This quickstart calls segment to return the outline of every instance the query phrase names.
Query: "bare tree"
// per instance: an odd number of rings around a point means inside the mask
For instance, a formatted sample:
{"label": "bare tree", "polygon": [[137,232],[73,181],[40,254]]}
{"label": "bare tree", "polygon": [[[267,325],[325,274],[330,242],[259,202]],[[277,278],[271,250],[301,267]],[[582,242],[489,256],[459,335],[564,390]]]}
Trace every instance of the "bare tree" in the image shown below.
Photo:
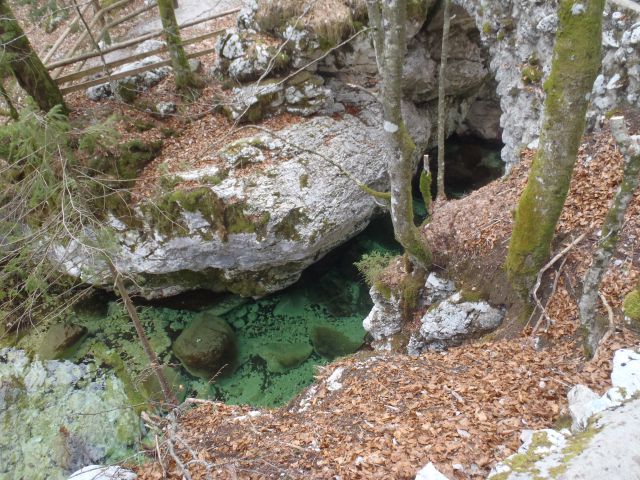
{"label": "bare tree", "polygon": [[178,24],[176,19],[173,0],[158,0],[158,6],[166,40],[168,47],[177,88],[184,93],[192,92],[200,88],[201,84],[195,74],[191,69],[189,64],[188,59],[183,47]]}
{"label": "bare tree", "polygon": [[520,198],[515,217],[515,222],[506,261],[507,272],[514,289],[525,299],[535,281],[538,272],[549,256],[556,225],[564,205],[584,128],[589,96],[601,62],[601,37],[604,0],[586,0],[579,3],[572,0],[560,0],[558,7],[558,29],[553,55],[551,71],[544,85],[546,95],[538,150],[533,160],[526,187]]}
{"label": "bare tree", "polygon": [[406,31],[407,7],[406,0],[387,1],[377,0],[367,0],[367,5],[370,25],[374,30],[373,36],[379,73],[382,78],[382,98],[384,128],[390,151],[388,166],[391,188],[391,215],[396,238],[413,260],[424,267],[430,266],[432,259],[431,252],[414,223],[412,188],[412,178],[414,171],[416,147],[409,134],[402,115],[402,77],[403,65],[406,48]]}
{"label": "bare tree", "polygon": [[36,102],[41,110],[47,112],[57,105],[61,105],[65,113],[67,109],[60,91],[36,53],[12,12],[7,0],[0,0],[0,41],[3,50],[0,54],[4,57],[2,61],[7,63],[19,84]]}
{"label": "bare tree", "polygon": [[640,135],[629,136],[622,115],[611,118],[610,125],[611,131],[624,157],[624,168],[622,182],[615,196],[602,226],[599,240],[594,253],[591,267],[587,271],[584,278],[582,295],[579,304],[580,321],[584,331],[585,349],[589,356],[593,355],[605,329],[597,322],[596,307],[599,294],[599,287],[617,245],[621,228],[624,222],[625,213],[638,185],[640,172]]}
{"label": "bare tree", "polygon": [[449,44],[448,38],[449,34],[451,17],[450,12],[451,4],[451,0],[444,0],[443,22],[443,26],[441,56],[439,78],[438,101],[438,162],[437,185],[437,201],[446,201],[445,184],[445,140],[447,123],[445,86]]}

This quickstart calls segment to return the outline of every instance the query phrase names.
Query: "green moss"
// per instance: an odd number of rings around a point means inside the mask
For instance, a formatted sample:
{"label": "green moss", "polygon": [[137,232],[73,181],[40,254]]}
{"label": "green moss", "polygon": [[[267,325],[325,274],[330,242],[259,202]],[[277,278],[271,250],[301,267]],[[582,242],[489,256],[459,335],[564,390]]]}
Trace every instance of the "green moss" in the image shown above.
{"label": "green moss", "polygon": [[493,29],[490,22],[485,22],[482,27],[482,30],[485,35],[489,35],[492,31]]}
{"label": "green moss", "polygon": [[141,132],[145,132],[155,128],[155,124],[153,122],[141,119],[137,119],[133,121],[132,125],[136,131]]}
{"label": "green moss", "polygon": [[274,230],[277,238],[289,240],[300,240],[300,235],[298,231],[298,226],[301,224],[309,224],[310,219],[304,211],[300,208],[294,208],[288,212],[282,220],[276,224]]}
{"label": "green moss", "polygon": [[269,343],[259,350],[258,355],[266,361],[268,371],[275,373],[282,373],[290,369],[297,367],[309,358],[313,351],[313,347],[308,343],[305,342],[301,343],[290,344],[286,343]]}
{"label": "green moss", "polygon": [[478,302],[486,300],[485,295],[481,291],[477,291],[473,290],[464,289],[460,291],[461,302]]}
{"label": "green moss", "polygon": [[552,468],[548,471],[552,478],[557,478],[567,471],[570,461],[580,455],[591,442],[599,430],[591,424],[585,431],[572,436],[568,440],[567,446],[562,451],[562,455],[561,465]]}
{"label": "green moss", "polygon": [[505,37],[506,36],[505,31],[501,29],[498,33],[497,32],[496,38],[498,41],[502,41]]}
{"label": "green moss", "polygon": [[301,189],[306,188],[308,188],[309,184],[309,175],[307,174],[302,174],[301,176],[300,174],[299,181],[300,187]]}
{"label": "green moss", "polygon": [[538,66],[534,65],[527,65],[521,69],[521,78],[524,83],[528,85],[533,84],[539,84],[543,77],[543,72]]}
{"label": "green moss", "polygon": [[419,183],[419,187],[426,211],[429,212],[431,204],[432,198],[431,194],[432,176],[431,172],[427,169],[423,169],[420,175]]}
{"label": "green moss", "polygon": [[364,254],[359,261],[354,263],[359,272],[363,275],[365,281],[369,287],[377,286],[384,271],[393,259],[398,258],[391,253],[379,251],[374,251],[370,253]]}
{"label": "green moss", "polygon": [[625,316],[629,318],[635,326],[640,326],[640,288],[637,288],[625,296],[623,305],[623,309]]}

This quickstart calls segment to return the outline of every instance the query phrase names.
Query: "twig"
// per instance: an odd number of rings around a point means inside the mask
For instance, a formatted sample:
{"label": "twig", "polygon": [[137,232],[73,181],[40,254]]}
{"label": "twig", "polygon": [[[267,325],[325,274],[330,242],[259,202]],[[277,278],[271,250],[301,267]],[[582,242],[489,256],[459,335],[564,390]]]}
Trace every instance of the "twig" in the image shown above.
{"label": "twig", "polygon": [[[538,290],[541,284],[544,273],[555,263],[572,249],[586,236],[586,232],[580,235],[567,246],[552,258],[538,273],[536,283],[532,292],[532,296],[537,306],[541,311],[546,323],[546,329],[552,323],[552,319],[548,314],[537,295]],[[535,327],[533,334],[538,330]]]}

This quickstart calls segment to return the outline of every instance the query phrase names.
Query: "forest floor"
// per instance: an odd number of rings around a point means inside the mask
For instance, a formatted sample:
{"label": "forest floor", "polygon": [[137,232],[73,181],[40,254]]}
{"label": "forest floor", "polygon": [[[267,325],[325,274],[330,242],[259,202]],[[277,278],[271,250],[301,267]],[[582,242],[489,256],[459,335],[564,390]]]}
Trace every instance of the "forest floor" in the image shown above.
{"label": "forest floor", "polygon": [[[250,408],[207,402],[185,412],[172,427],[175,450],[194,478],[206,478],[205,463],[211,468],[214,478],[377,478],[412,479],[420,468],[430,461],[452,479],[484,478],[492,466],[518,449],[521,430],[568,425],[566,392],[580,382],[601,393],[608,388],[612,354],[618,348],[638,345],[638,337],[624,326],[619,306],[640,277],[640,198],[637,193],[629,209],[618,250],[600,290],[613,310],[611,329],[593,361],[585,362],[577,333],[577,303],[582,275],[589,264],[597,232],[621,177],[622,159],[611,136],[607,132],[585,139],[558,229],[557,252],[584,232],[586,236],[547,272],[539,294],[551,322],[532,332],[531,325],[519,334],[504,331],[445,353],[426,353],[418,357],[367,352],[333,363],[319,372],[316,383],[286,406],[279,409],[254,411]],[[528,151],[511,174],[463,198],[438,206],[426,233],[442,266],[455,273],[454,261],[500,268],[512,226],[512,210],[525,183],[532,152]],[[153,461],[137,470],[141,479],[181,478],[184,473],[164,448],[159,459],[150,451]]]}

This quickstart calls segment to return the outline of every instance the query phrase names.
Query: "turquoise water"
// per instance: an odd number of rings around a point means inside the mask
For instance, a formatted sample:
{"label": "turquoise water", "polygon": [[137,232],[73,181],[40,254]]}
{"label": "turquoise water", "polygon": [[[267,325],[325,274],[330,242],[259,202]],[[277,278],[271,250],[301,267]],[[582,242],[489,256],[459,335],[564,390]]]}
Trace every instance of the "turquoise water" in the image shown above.
{"label": "turquoise water", "polygon": [[[364,232],[308,269],[293,287],[256,301],[228,295],[223,296],[201,291],[138,307],[139,314],[152,345],[161,362],[171,367],[170,375],[176,389],[182,397],[187,395],[220,400],[232,404],[248,404],[261,407],[271,407],[285,404],[312,382],[318,366],[328,363],[333,356],[342,352],[337,344],[348,343],[352,349],[362,344],[365,334],[361,323],[372,306],[367,287],[353,265],[364,254],[375,250],[401,253],[394,240],[390,223],[385,217],[375,220]],[[67,357],[77,361],[91,357],[102,358],[105,350],[118,353],[131,377],[131,383],[144,394],[155,387],[131,323],[120,305],[109,298],[95,299],[78,307],[73,322],[84,325],[89,332]],[[205,379],[193,376],[183,368],[171,349],[172,342],[189,323],[203,313],[218,316],[225,320],[234,330],[237,348],[233,362],[215,379]],[[328,345],[318,348],[318,339],[328,340]],[[312,349],[312,337],[317,341]],[[281,362],[284,353],[287,361]]]}

